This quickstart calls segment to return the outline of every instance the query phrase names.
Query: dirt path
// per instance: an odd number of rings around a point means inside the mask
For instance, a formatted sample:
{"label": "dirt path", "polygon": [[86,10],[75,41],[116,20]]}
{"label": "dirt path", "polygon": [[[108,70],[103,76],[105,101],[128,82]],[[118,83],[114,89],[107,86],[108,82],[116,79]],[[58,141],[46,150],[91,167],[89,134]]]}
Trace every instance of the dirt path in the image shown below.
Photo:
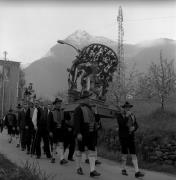
{"label": "dirt path", "polygon": [[[32,158],[24,152],[22,152],[18,147],[17,149],[15,143],[9,144],[7,140],[7,135],[5,132],[2,134],[0,134],[0,152],[13,162],[21,166],[27,161],[31,163],[35,162],[39,163],[41,169],[45,171],[50,174],[51,173],[56,175],[55,178],[57,180],[90,180],[89,173],[89,167],[87,164],[83,163],[83,168],[85,175],[81,176],[76,174],[75,171],[75,162],[69,162],[68,164],[60,166],[59,162],[58,160],[55,164],[51,164],[44,156],[40,160],[36,160],[34,157]],[[129,176],[125,177],[120,174],[120,168],[119,164],[109,160],[101,159],[102,163],[102,165],[97,167],[98,173],[99,171],[102,175],[99,177],[94,179],[109,180],[131,180],[135,179],[134,176],[134,172],[132,168],[129,168]],[[144,171],[146,175],[144,179],[147,180],[175,180],[176,176],[173,176],[155,172],[148,171],[144,170]]]}

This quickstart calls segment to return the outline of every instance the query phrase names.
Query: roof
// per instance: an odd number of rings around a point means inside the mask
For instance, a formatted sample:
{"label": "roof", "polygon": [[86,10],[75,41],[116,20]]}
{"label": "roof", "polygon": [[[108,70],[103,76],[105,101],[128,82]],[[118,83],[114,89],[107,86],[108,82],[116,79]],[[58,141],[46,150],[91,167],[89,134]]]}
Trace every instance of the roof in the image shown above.
{"label": "roof", "polygon": [[0,64],[13,65],[19,66],[20,64],[20,62],[14,61],[4,60],[0,60]]}

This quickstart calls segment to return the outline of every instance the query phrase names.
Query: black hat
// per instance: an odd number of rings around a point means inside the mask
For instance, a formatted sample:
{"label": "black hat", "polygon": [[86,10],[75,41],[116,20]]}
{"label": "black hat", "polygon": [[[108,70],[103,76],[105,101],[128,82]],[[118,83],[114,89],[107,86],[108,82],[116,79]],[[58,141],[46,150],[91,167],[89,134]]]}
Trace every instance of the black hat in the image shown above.
{"label": "black hat", "polygon": [[123,108],[132,108],[134,106],[132,105],[128,102],[126,101],[124,105],[120,106]]}
{"label": "black hat", "polygon": [[62,99],[56,98],[55,97],[55,102],[54,100],[53,105],[57,103],[61,103],[62,101]]}
{"label": "black hat", "polygon": [[18,104],[17,107],[18,109],[22,108],[21,104]]}
{"label": "black hat", "polygon": [[80,99],[84,99],[89,97],[93,94],[87,91],[83,91],[83,92],[80,97]]}

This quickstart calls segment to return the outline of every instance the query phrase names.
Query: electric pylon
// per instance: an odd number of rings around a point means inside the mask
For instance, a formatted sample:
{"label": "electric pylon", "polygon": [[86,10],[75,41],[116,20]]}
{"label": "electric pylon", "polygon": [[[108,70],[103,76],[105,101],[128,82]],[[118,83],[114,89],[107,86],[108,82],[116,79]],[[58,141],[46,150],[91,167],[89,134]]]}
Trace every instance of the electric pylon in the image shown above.
{"label": "electric pylon", "polygon": [[[124,49],[123,40],[124,36],[123,19],[123,13],[122,8],[120,5],[118,12],[117,20],[118,24],[118,51],[117,49],[118,55],[119,64],[118,69],[118,76],[119,86],[121,87],[119,87],[122,91],[124,90],[125,82],[125,71],[124,67],[125,69],[124,58]],[[119,93],[120,95],[119,99],[121,100],[122,99],[121,94],[123,93]],[[124,97],[124,101],[125,99],[127,97]]]}

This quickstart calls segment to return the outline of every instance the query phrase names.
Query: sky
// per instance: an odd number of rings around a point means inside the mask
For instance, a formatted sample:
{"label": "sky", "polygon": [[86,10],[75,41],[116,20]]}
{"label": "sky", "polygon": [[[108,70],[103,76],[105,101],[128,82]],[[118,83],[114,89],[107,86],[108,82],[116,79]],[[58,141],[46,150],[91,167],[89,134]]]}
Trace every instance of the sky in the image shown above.
{"label": "sky", "polygon": [[142,2],[136,1],[132,3],[129,1],[106,1],[97,0],[96,2],[92,1],[35,1],[6,1],[0,0],[0,57],[2,60],[4,51],[8,51],[8,59],[21,62],[25,65],[46,55],[50,48],[55,45],[58,39],[64,39],[78,29],[83,30],[94,36],[103,36],[115,41],[118,39],[118,26],[117,21],[118,9],[120,5],[122,6],[124,19],[124,42],[132,44],[138,43],[143,41],[161,38],[167,38],[176,40],[176,1],[172,0],[168,1],[146,1]]}

